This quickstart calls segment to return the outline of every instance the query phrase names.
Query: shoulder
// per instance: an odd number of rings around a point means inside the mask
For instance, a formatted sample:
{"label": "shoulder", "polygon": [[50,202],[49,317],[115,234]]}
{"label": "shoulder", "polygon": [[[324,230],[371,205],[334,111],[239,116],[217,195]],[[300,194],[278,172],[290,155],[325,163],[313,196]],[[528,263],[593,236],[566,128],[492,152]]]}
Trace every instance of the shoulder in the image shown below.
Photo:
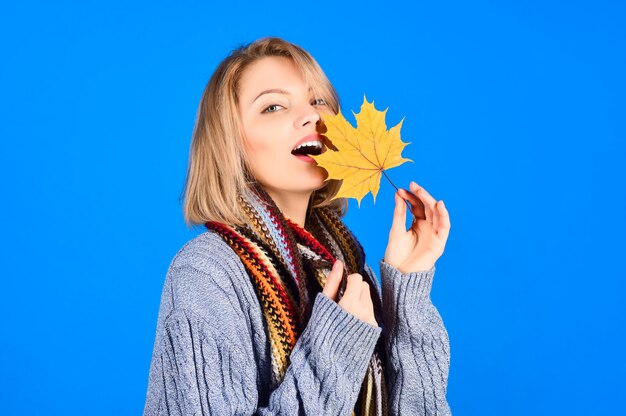
{"label": "shoulder", "polygon": [[212,309],[223,309],[228,305],[241,303],[242,298],[250,298],[252,288],[244,266],[238,256],[220,236],[211,231],[207,231],[190,240],[176,253],[169,266],[163,290],[162,303],[165,308],[171,311],[181,309],[204,314],[211,313]]}
{"label": "shoulder", "polygon": [[219,235],[212,231],[207,231],[193,238],[183,245],[175,255],[170,264],[170,269],[184,267],[193,267],[201,269],[215,265],[220,264],[224,261],[238,260],[236,254],[224,240]]}

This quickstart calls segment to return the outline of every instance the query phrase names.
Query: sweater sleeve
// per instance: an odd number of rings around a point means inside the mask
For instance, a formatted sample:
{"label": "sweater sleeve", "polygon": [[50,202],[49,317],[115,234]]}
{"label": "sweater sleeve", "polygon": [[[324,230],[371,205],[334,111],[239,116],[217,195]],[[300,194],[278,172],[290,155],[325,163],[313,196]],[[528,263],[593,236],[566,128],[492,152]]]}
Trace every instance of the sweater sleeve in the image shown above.
{"label": "sweater sleeve", "polygon": [[143,415],[348,415],[354,407],[367,366],[382,329],[362,321],[350,314],[321,292],[316,296],[311,317],[290,355],[290,362],[283,380],[270,394],[267,406],[258,407],[258,368],[251,348],[253,335],[241,317],[241,307],[222,297],[217,287],[211,296],[212,311],[208,316],[191,310],[174,309],[168,316],[156,341],[151,370],[149,392]]}
{"label": "sweater sleeve", "polygon": [[[386,367],[389,415],[406,415],[410,414],[429,415],[450,415],[451,411],[446,398],[446,394],[450,359],[449,338],[440,315],[430,299],[430,292],[436,266],[427,271],[404,274],[389,264],[381,261],[382,299],[384,312],[383,321],[385,347],[388,359]],[[381,288],[377,287],[380,295]]]}

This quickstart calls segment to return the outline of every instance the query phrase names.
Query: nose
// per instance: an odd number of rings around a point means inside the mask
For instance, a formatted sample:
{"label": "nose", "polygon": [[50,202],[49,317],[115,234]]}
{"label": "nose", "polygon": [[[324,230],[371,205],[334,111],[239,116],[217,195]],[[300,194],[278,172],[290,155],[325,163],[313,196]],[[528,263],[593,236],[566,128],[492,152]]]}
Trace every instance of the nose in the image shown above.
{"label": "nose", "polygon": [[314,108],[308,105],[303,111],[303,112],[295,121],[295,128],[301,128],[306,126],[309,124],[316,126],[321,119],[319,112]]}

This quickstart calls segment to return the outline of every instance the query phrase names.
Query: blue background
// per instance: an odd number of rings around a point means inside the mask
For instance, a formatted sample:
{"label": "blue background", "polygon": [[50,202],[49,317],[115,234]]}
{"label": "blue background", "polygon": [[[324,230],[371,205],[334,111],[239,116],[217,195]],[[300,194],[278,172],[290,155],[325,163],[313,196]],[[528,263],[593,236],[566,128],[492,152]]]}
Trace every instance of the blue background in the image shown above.
{"label": "blue background", "polygon": [[[0,13],[0,179],[1,191],[0,412],[5,415],[139,414],[143,407],[161,289],[167,268],[177,250],[200,231],[185,228],[178,198],[183,186],[192,127],[202,90],[219,61],[234,47],[266,35],[281,36],[308,49],[318,60],[341,95],[343,112],[358,111],[364,94],[386,113],[389,127],[406,117],[401,136],[411,143],[403,154],[415,161],[387,172],[397,185],[406,187],[412,178],[447,205],[453,223],[445,254],[438,262],[432,297],[446,323],[452,347],[448,400],[456,415],[615,414],[622,408],[625,366],[624,247],[626,202],[624,181],[625,139],[626,10],[623,1],[534,1],[463,1],[424,2],[238,3],[181,2],[177,7],[164,2],[53,2],[3,1]],[[383,180],[375,206],[369,194],[359,210],[353,199],[346,221],[362,242],[376,271],[384,250],[392,212],[393,188]]]}

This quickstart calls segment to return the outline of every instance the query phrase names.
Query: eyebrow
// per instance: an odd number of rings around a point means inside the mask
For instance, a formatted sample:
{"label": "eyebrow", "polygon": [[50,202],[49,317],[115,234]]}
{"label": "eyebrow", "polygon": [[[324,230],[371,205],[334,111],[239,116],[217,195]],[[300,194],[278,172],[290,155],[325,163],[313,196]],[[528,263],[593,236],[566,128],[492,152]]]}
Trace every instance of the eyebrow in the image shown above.
{"label": "eyebrow", "polygon": [[[270,89],[262,91],[252,102],[253,103],[264,94],[274,93],[278,93],[286,95],[287,95],[291,94],[287,91],[282,89],[276,88],[272,89]],[[310,92],[312,89],[310,86],[308,90]]]}

